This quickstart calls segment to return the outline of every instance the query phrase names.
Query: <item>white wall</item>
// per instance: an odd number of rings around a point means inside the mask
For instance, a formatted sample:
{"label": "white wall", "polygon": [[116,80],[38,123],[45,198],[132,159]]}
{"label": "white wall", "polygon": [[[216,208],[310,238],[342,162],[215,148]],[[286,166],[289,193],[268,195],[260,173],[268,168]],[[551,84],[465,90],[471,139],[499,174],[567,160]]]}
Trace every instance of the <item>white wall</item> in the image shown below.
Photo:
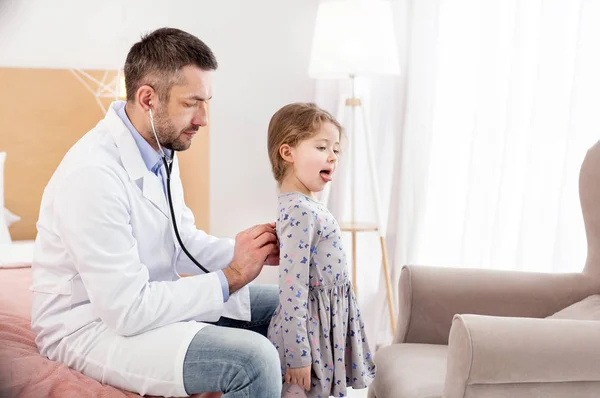
{"label": "white wall", "polygon": [[176,0],[172,1],[110,0],[90,3],[79,0],[28,0],[0,0],[0,66],[64,68],[69,67],[115,69],[122,66],[129,47],[145,32],[164,26],[176,27],[197,35],[211,47],[220,65],[215,77],[211,112],[211,233],[220,236],[234,236],[238,231],[254,224],[274,220],[276,216],[276,192],[266,152],[266,136],[268,121],[275,110],[288,102],[314,100],[314,82],[306,74],[318,1],[239,0],[211,1]]}

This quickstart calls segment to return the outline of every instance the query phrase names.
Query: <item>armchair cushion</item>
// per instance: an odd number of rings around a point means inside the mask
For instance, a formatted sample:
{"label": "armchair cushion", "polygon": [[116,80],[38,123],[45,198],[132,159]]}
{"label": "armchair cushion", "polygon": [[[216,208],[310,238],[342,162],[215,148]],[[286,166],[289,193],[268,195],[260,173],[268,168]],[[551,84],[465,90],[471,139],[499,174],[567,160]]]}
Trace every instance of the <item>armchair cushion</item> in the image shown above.
{"label": "armchair cushion", "polygon": [[393,344],[382,348],[377,351],[374,358],[378,369],[386,369],[378,373],[369,389],[371,397],[384,398],[441,398],[445,379],[448,346],[444,345],[416,344]]}
{"label": "armchair cushion", "polygon": [[600,321],[600,295],[592,295],[559,311],[548,317],[554,319],[562,319],[585,320],[593,320]]}

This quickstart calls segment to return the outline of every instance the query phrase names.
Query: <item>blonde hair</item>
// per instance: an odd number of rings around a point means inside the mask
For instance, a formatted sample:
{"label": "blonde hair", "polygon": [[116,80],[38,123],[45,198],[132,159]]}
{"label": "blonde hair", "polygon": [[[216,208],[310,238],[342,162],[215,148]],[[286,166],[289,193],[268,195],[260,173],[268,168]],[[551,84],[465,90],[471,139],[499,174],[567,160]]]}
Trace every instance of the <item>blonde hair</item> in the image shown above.
{"label": "blonde hair", "polygon": [[288,164],[280,155],[280,147],[285,144],[291,147],[296,147],[301,142],[315,135],[323,124],[328,122],[333,124],[340,131],[340,139],[342,132],[342,127],[338,121],[328,112],[322,109],[313,103],[292,103],[283,107],[274,114],[270,121],[268,129],[268,152],[272,168],[273,176],[280,185],[288,169]]}

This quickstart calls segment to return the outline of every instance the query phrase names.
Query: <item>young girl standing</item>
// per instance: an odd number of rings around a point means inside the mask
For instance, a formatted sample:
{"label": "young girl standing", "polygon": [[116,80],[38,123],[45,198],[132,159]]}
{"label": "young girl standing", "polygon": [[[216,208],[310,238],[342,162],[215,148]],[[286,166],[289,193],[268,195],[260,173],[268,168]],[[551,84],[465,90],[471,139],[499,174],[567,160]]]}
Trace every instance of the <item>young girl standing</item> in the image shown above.
{"label": "young girl standing", "polygon": [[323,190],[326,184],[332,181],[337,165],[342,127],[329,113],[310,103],[295,103],[286,106],[275,113],[270,122],[268,133],[268,150],[274,176],[280,187],[278,216],[276,230],[280,245],[280,304],[274,313],[267,335],[279,352],[284,380],[284,395],[302,394],[301,386],[310,397],[346,396],[347,385],[356,389],[366,388],[375,376],[375,367],[366,337],[358,306],[346,268],[346,259],[342,244],[341,228],[325,206],[315,199],[314,194]]}

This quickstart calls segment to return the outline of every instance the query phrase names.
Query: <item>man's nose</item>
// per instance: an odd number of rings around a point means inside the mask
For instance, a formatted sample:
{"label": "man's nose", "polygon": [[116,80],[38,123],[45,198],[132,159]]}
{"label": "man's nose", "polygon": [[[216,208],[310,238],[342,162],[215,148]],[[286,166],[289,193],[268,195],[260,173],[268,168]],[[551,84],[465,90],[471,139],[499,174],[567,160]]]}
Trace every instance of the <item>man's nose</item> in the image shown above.
{"label": "man's nose", "polygon": [[198,108],[196,112],[192,121],[192,125],[203,127],[207,125],[208,121],[208,117],[207,106],[205,103],[201,103]]}

